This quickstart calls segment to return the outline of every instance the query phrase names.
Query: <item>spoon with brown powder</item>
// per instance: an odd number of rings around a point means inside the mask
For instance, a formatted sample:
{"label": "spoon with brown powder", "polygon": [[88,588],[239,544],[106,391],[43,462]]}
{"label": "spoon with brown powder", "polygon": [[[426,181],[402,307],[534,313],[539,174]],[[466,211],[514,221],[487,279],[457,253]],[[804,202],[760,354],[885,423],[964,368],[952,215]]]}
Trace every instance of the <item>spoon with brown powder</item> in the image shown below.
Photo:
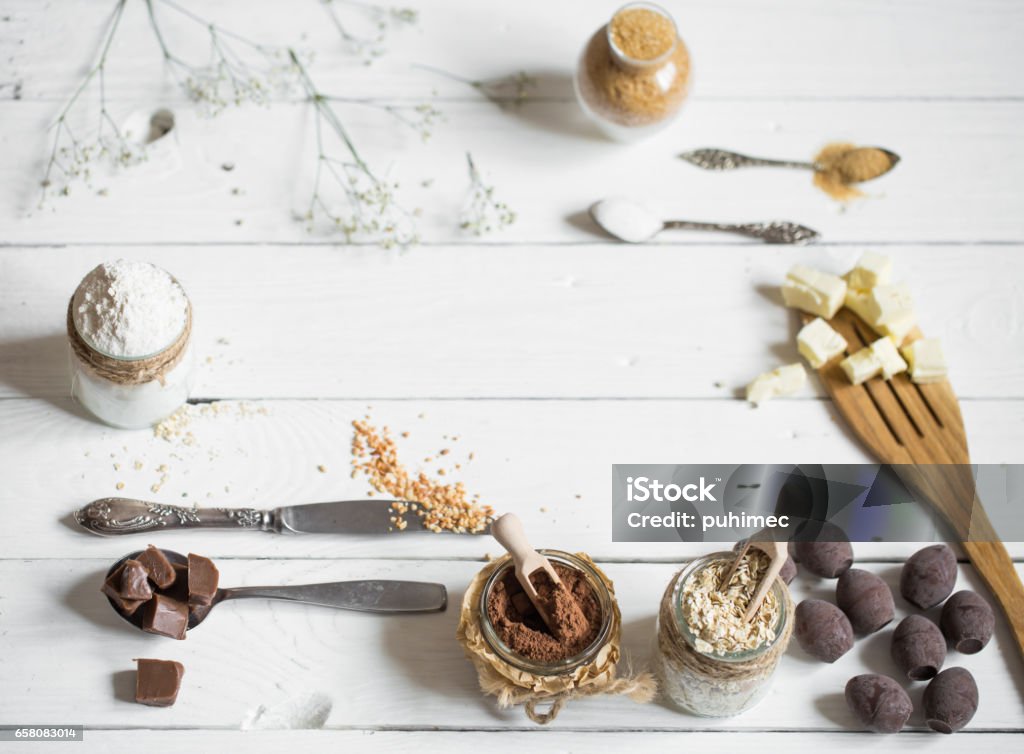
{"label": "spoon with brown powder", "polygon": [[826,145],[810,162],[760,158],[715,148],[703,148],[679,154],[679,158],[703,169],[721,171],[749,167],[782,167],[811,170],[815,172],[814,180],[816,185],[835,199],[846,200],[862,194],[854,185],[883,176],[900,161],[900,156],[889,150],[873,146],[858,146],[848,143],[837,142]]}
{"label": "spoon with brown powder", "polygon": [[[520,520],[516,515],[509,513],[498,518],[491,526],[491,532],[494,537],[509,553],[513,560],[515,576],[547,627],[556,638],[563,638],[561,628],[563,624],[572,625],[566,613],[580,612],[580,608],[563,587],[561,580],[550,561],[530,546]],[[546,573],[554,586],[550,601],[541,597],[530,578],[539,571]],[[587,625],[583,617],[579,625]]]}

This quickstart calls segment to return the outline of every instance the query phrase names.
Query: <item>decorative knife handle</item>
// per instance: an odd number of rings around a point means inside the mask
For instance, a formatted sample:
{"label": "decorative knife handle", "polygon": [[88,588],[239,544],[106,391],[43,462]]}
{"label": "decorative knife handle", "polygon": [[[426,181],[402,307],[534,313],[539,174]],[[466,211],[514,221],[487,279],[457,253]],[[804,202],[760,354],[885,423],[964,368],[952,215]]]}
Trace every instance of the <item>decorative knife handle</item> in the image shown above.
{"label": "decorative knife handle", "polygon": [[89,531],[104,536],[181,529],[202,528],[241,529],[280,532],[280,525],[274,511],[245,508],[194,508],[155,503],[125,498],[102,498],[92,502],[75,512],[74,517],[78,524]]}

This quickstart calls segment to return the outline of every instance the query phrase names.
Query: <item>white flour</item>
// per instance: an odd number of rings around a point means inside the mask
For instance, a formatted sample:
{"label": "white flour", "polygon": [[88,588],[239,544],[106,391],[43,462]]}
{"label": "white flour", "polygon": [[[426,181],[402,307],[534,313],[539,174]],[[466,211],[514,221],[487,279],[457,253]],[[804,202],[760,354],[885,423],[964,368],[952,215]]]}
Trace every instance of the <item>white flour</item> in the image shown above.
{"label": "white flour", "polygon": [[149,356],[164,350],[183,332],[187,316],[187,297],[180,285],[165,271],[149,263],[121,259],[99,265],[86,275],[75,292],[73,302],[73,319],[78,333],[89,346],[106,355],[119,358],[139,358]]}

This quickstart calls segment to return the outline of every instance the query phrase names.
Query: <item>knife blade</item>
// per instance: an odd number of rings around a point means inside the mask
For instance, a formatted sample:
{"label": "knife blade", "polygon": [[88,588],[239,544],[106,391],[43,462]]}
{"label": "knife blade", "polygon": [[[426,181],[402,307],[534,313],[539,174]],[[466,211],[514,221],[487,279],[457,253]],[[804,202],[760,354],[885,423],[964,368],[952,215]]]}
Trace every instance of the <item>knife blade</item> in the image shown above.
{"label": "knife blade", "polygon": [[[75,521],[86,530],[102,536],[202,528],[237,530],[256,530],[275,533],[297,533],[382,534],[404,532],[425,531],[422,517],[414,512],[418,503],[403,503],[409,510],[402,516],[392,506],[403,501],[387,500],[352,500],[279,507],[271,510],[251,508],[190,508],[125,498],[101,498],[88,504],[74,513]],[[405,528],[399,528],[393,519],[396,515],[406,522]],[[483,530],[474,534],[489,534],[489,526]]]}

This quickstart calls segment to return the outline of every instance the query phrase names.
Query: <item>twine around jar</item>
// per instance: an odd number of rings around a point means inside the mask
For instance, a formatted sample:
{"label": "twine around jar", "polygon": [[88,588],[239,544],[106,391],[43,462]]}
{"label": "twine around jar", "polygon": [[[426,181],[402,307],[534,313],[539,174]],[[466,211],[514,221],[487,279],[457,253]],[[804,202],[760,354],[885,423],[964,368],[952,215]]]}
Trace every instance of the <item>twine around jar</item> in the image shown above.
{"label": "twine around jar", "polygon": [[787,648],[793,629],[793,613],[794,607],[788,588],[782,589],[784,614],[789,616],[771,647],[761,654],[749,660],[733,661],[724,661],[697,651],[682,634],[675,614],[674,595],[680,574],[678,572],[670,581],[660,604],[657,642],[664,662],[673,669],[682,672],[688,672],[707,679],[725,681],[741,681],[756,677],[773,667]]}
{"label": "twine around jar", "polygon": [[187,304],[185,325],[178,338],[163,350],[151,356],[139,359],[120,359],[103,354],[93,348],[82,338],[74,323],[73,299],[69,302],[67,314],[67,331],[69,342],[75,357],[87,366],[98,376],[113,383],[123,385],[139,385],[155,380],[159,381],[161,385],[165,384],[165,376],[184,358],[190,338],[192,323],[192,311],[191,304]]}

